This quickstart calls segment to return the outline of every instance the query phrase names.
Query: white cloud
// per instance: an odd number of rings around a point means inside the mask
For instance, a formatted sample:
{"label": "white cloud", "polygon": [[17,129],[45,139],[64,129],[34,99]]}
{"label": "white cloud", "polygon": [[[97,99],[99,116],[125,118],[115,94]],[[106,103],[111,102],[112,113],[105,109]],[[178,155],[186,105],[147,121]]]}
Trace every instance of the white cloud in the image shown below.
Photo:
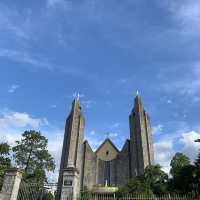
{"label": "white cloud", "polygon": [[8,142],[12,147],[17,139],[18,140],[19,140],[22,133],[27,129],[39,129],[43,127],[44,126],[48,125],[48,122],[46,118],[35,118],[26,113],[15,112],[7,111],[1,111],[0,114],[0,142],[4,141]]}
{"label": "white cloud", "polygon": [[12,84],[8,90],[9,93],[13,93],[17,90],[15,89],[18,89],[20,86],[16,84],[13,84],[13,86]]}
{"label": "white cloud", "polygon": [[0,114],[0,142],[8,142],[10,146],[14,146],[16,140],[20,140],[21,136],[22,133],[26,130],[30,128],[37,129],[39,129],[43,135],[45,135],[48,139],[48,149],[52,156],[54,157],[56,165],[56,169],[54,173],[50,172],[49,174],[48,172],[48,177],[49,181],[53,181],[53,182],[57,181],[58,173],[60,165],[60,159],[62,150],[62,146],[64,134],[64,130],[61,130],[51,126],[48,122],[46,118],[35,118],[30,115],[31,114],[25,113],[15,112],[1,111]]}
{"label": "white cloud", "polygon": [[190,157],[191,161],[194,161],[196,158],[198,154],[200,148],[200,144],[193,141],[195,141],[195,140],[200,138],[200,133],[199,133],[195,131],[189,131],[191,132],[183,133],[180,139],[179,138],[179,142],[183,145],[182,152],[183,152],[188,156]]}
{"label": "white cloud", "polygon": [[160,164],[165,172],[168,173],[169,173],[170,167],[170,162],[172,158],[175,153],[173,149],[173,144],[172,140],[170,141],[171,140],[165,141],[167,140],[162,140],[154,144],[155,160],[155,162]]}
{"label": "white cloud", "polygon": [[54,158],[56,166],[55,171],[53,172],[49,172],[48,175],[48,180],[51,182],[57,182],[59,173],[60,163],[62,151],[63,140],[64,134],[64,130],[54,129],[53,130],[43,131],[46,136],[48,139],[48,149],[50,153]]}
{"label": "white cloud", "polygon": [[160,134],[161,134],[163,129],[163,125],[162,124],[158,124],[158,125],[152,127],[152,133],[153,135]]}
{"label": "white cloud", "polygon": [[173,0],[175,1],[166,0],[168,1],[158,1],[159,4],[163,5],[163,7],[168,8],[172,15],[172,17],[178,24],[177,28],[183,33],[187,33],[198,34],[200,30],[200,11],[199,13],[200,7],[200,3],[199,1],[181,0],[183,1],[177,0]]}
{"label": "white cloud", "polygon": [[188,156],[191,160],[193,162],[196,158],[198,154],[200,148],[200,144],[195,142],[194,141],[199,138],[200,138],[200,133],[195,131],[189,131],[179,130],[170,137],[161,137],[159,141],[155,143],[154,142],[155,162],[160,164],[163,167],[164,171],[168,173],[170,168],[170,161],[177,151],[183,153]]}
{"label": "white cloud", "polygon": [[15,141],[20,139],[20,134],[21,136],[22,131],[18,129],[11,129],[13,128],[4,129],[0,128],[0,142],[9,142],[7,143],[11,146],[14,146],[15,142]]}
{"label": "white cloud", "polygon": [[28,114],[27,113],[13,112],[6,112],[4,111],[0,113],[0,124],[1,128],[10,128],[8,127],[17,128],[22,128],[27,127],[34,128],[38,128],[45,125],[48,125],[48,122],[46,118],[36,118],[32,117]]}

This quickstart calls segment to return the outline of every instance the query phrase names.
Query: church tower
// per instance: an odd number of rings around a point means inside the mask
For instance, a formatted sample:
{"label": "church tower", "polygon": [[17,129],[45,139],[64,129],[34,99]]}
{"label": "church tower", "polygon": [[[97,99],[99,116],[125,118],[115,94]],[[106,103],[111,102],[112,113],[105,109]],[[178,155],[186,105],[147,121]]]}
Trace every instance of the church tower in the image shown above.
{"label": "church tower", "polygon": [[154,157],[152,139],[151,128],[150,123],[150,119],[147,113],[144,109],[141,99],[141,98],[138,94],[135,99],[134,107],[129,117],[130,131],[130,142],[131,162],[131,176],[135,176],[144,174],[144,170],[148,165],[152,165],[154,162]]}
{"label": "church tower", "polygon": [[56,197],[57,200],[61,200],[71,198],[73,195],[73,199],[76,199],[78,194],[80,190],[80,182],[82,162],[82,153],[84,134],[84,119],[83,115],[78,98],[74,98],[71,111],[66,121],[64,138],[63,145],[61,161],[60,168],[58,184],[58,187]]}

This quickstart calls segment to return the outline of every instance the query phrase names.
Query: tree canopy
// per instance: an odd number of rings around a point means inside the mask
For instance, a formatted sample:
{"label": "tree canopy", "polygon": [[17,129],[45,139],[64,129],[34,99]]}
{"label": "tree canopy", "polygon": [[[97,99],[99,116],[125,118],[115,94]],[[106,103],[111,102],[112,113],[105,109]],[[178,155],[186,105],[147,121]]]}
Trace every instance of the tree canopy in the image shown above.
{"label": "tree canopy", "polygon": [[149,165],[151,166],[147,166],[145,169],[144,177],[146,182],[150,185],[150,187],[154,194],[160,194],[167,193],[167,190],[168,176],[165,172],[161,170],[161,166],[159,165]]}
{"label": "tree canopy", "polygon": [[118,195],[129,194],[137,195],[138,194],[148,195],[152,195],[153,193],[151,189],[149,184],[148,183],[145,179],[144,176],[137,176],[139,177],[132,178],[125,186],[120,188],[118,192]]}
{"label": "tree canopy", "polygon": [[183,153],[177,152],[173,158],[172,159],[170,164],[171,168],[170,172],[173,177],[176,176],[178,176],[181,169],[186,166],[190,165],[190,159],[185,155]]}
{"label": "tree canopy", "polygon": [[3,183],[3,179],[5,171],[6,170],[11,167],[11,161],[9,157],[10,151],[10,145],[9,147],[8,143],[0,143],[0,190],[1,188]]}
{"label": "tree canopy", "polygon": [[16,141],[16,145],[12,149],[14,153],[14,158],[16,163],[20,168],[24,169],[24,177],[28,180],[40,181],[42,182],[46,181],[46,175],[45,171],[54,171],[55,167],[55,163],[53,158],[49,153],[47,148],[48,140],[43,136],[42,136],[40,132],[37,132],[33,130],[29,130],[31,131],[25,131],[22,135],[22,137],[20,141]]}

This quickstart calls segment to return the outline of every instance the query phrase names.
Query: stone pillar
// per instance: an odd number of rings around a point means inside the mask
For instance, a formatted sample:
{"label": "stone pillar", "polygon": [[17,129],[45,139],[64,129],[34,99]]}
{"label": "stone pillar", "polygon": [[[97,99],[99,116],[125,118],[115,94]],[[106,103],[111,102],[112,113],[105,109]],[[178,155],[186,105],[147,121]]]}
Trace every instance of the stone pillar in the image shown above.
{"label": "stone pillar", "polygon": [[18,191],[20,186],[22,176],[22,172],[20,170],[16,169],[10,169],[5,173],[3,185],[0,195],[0,199],[3,200],[17,200]]}
{"label": "stone pillar", "polygon": [[63,176],[63,181],[62,185],[61,198],[60,200],[77,200],[77,198],[79,195],[80,189],[79,185],[79,181],[78,176],[79,178],[79,173],[77,169],[75,168],[69,168],[65,170],[64,169]]}

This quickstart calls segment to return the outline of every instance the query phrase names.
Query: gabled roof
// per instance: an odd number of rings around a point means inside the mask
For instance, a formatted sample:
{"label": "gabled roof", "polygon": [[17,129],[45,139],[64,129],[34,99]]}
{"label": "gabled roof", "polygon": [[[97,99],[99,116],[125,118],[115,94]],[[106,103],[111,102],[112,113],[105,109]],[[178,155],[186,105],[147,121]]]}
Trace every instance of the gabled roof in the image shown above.
{"label": "gabled roof", "polygon": [[96,153],[99,151],[106,142],[109,142],[114,149],[118,152],[120,151],[118,149],[109,138],[106,138],[104,141],[98,148],[95,152]]}
{"label": "gabled roof", "polygon": [[85,140],[84,142],[85,146],[86,144],[87,146],[93,154],[94,152],[87,140]]}

